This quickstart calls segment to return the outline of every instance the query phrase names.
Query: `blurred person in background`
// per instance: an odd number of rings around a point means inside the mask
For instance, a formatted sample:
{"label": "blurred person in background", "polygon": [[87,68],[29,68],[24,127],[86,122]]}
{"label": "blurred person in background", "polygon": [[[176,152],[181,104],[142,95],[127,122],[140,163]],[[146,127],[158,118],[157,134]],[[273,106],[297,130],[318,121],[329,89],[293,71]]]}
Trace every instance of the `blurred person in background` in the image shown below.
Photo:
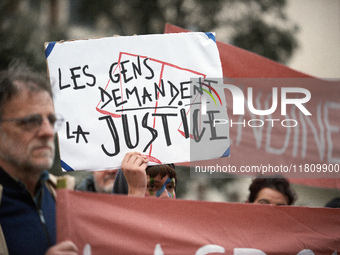
{"label": "blurred person in background", "polygon": [[272,177],[259,177],[254,179],[249,187],[250,194],[249,194],[247,202],[250,203],[260,204],[283,205],[293,205],[297,198],[295,193],[287,179],[277,176]]}
{"label": "blurred person in background", "polygon": [[106,193],[111,193],[113,188],[115,179],[118,169],[109,169],[111,170],[93,171],[90,176],[85,177],[76,187],[76,190],[93,192]]}

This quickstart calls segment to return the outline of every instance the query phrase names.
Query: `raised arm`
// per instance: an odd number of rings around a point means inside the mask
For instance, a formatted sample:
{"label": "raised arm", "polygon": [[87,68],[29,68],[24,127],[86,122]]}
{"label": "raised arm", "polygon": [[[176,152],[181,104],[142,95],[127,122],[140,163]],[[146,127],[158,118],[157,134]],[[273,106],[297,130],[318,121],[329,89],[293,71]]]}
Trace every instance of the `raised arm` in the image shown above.
{"label": "raised arm", "polygon": [[137,152],[130,152],[125,155],[125,156],[123,160],[121,168],[124,175],[127,181],[129,189],[129,191],[128,195],[131,196],[135,196],[144,197],[145,195],[146,188],[147,182],[146,173],[146,169],[148,161],[147,157]]}

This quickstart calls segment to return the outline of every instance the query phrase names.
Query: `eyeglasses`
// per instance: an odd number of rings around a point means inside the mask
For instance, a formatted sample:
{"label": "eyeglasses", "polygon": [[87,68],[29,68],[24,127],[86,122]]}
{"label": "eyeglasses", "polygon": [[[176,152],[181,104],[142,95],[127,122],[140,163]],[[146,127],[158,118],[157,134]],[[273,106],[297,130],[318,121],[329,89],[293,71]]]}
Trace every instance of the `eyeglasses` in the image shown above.
{"label": "eyeglasses", "polygon": [[[34,114],[36,115],[32,115],[22,118],[21,118],[0,119],[0,122],[4,122],[9,121],[17,122],[19,125],[24,127],[25,129],[30,131],[38,129],[42,124],[44,118],[43,116],[39,114]],[[64,121],[64,119],[53,114],[51,114],[47,116],[47,118],[52,127],[53,127],[55,132],[59,130],[61,128],[62,124]]]}

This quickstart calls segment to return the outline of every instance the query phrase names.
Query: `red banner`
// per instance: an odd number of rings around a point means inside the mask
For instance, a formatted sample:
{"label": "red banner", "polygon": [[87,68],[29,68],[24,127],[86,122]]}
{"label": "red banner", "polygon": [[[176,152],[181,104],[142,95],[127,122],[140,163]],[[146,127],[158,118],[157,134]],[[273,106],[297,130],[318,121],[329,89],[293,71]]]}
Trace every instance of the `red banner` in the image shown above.
{"label": "red banner", "polygon": [[148,198],[139,198],[116,195],[99,194],[65,190],[58,190],[57,199],[57,235],[58,241],[71,240],[76,244],[81,254],[111,254],[202,254],[214,254],[257,255],[262,254],[272,255],[276,254],[303,255],[335,255],[340,249],[340,209],[296,207],[292,206],[279,206],[191,201]]}
{"label": "red banner", "polygon": [[[244,115],[234,115],[233,95],[226,89],[226,99],[228,103],[229,130],[231,142],[230,151],[230,157],[202,163],[218,169],[224,166],[226,170],[232,169],[234,174],[256,175],[265,171],[273,173],[279,173],[290,179],[294,183],[331,188],[340,188],[340,101],[339,97],[340,91],[339,81],[333,82],[317,79],[260,56],[234,46],[217,41],[217,45],[220,53],[224,77],[228,78],[224,83],[229,82],[241,88],[245,98],[244,105],[245,111]],[[308,117],[296,104],[287,105],[286,112],[282,113],[282,104],[278,104],[276,111],[272,114],[259,116],[253,113],[257,110],[249,110],[249,100],[255,109],[269,109],[272,104],[274,95],[277,95],[278,101],[283,101],[282,95],[285,88],[294,89],[305,88],[311,93],[311,99],[303,106],[312,114]],[[187,30],[168,24],[165,29],[165,33],[187,32]],[[194,162],[191,166],[202,165]],[[253,90],[249,95],[249,88]],[[274,86],[278,91],[273,90]]]}

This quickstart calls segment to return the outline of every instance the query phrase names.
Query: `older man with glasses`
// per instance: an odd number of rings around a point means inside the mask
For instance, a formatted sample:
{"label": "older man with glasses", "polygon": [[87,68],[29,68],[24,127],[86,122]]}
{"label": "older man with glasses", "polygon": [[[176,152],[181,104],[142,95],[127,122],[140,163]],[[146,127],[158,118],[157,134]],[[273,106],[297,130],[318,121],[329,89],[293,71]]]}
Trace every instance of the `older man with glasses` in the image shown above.
{"label": "older man with glasses", "polygon": [[25,66],[16,65],[0,73],[0,203],[0,222],[1,226],[0,233],[0,254],[71,254],[77,254],[77,248],[70,240],[56,245],[55,200],[49,188],[49,175],[47,171],[53,164],[55,151],[54,138],[56,130],[63,120],[55,115],[52,99],[52,94],[50,86],[45,78],[31,71]]}

